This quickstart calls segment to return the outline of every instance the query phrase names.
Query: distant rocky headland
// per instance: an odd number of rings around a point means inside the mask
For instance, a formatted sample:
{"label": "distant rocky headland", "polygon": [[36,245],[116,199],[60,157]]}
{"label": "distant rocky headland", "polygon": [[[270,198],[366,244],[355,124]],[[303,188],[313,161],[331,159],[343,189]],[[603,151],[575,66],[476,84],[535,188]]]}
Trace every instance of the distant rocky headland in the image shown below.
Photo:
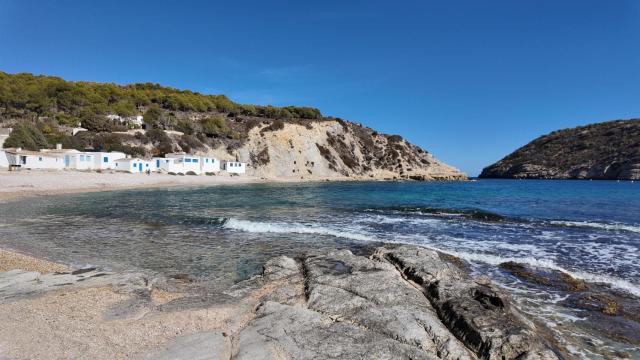
{"label": "distant rocky headland", "polygon": [[59,143],[65,148],[81,150],[119,151],[132,156],[143,157],[162,156],[167,153],[180,152],[210,156],[223,160],[234,160],[247,162],[247,175],[269,178],[312,179],[338,178],[343,179],[379,179],[458,180],[467,178],[460,171],[439,161],[428,152],[396,135],[381,134],[370,128],[338,118],[324,116],[316,108],[291,106],[282,107],[238,104],[223,95],[206,95],[186,90],[180,90],[150,83],[123,85],[109,83],[71,82],[55,77],[26,74],[9,74],[0,72],[0,127],[14,129],[4,143],[4,147],[19,147],[29,150],[52,148]]}
{"label": "distant rocky headland", "polygon": [[640,119],[630,119],[605,122],[556,131],[538,138],[494,164],[483,169],[480,178],[556,179],[631,180],[640,179]]}

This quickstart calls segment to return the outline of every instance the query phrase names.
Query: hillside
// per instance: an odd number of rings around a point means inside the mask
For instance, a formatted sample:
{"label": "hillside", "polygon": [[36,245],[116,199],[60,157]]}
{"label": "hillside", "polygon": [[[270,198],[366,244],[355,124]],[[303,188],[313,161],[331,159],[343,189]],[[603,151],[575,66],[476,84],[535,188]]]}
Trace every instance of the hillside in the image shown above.
{"label": "hillside", "polygon": [[[379,134],[372,129],[337,118],[323,116],[319,110],[311,107],[280,107],[237,104],[223,95],[206,95],[149,83],[125,85],[87,82],[71,82],[55,77],[0,73],[0,127],[13,127],[12,135],[4,142],[4,147],[22,147],[26,149],[50,148],[61,142],[66,149],[120,151],[135,156],[147,157],[182,151],[190,153],[212,155],[224,160],[236,159],[249,163],[248,173],[256,176],[298,178],[413,179],[422,180],[467,178],[461,172],[439,161],[426,151],[407,142],[398,135]],[[78,126],[86,130],[78,132]]]}
{"label": "hillside", "polygon": [[540,179],[609,179],[632,180],[640,179],[640,119],[611,121],[556,131],[538,138],[482,171],[480,178],[517,178]]}

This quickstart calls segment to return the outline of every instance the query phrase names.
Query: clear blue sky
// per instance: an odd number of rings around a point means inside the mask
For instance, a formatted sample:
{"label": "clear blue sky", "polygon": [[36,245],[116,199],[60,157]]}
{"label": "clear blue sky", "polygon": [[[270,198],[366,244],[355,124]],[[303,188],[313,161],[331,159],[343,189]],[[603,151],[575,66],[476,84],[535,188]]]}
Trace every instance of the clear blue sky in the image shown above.
{"label": "clear blue sky", "polygon": [[436,1],[141,1],[58,1],[0,0],[0,71],[57,75],[67,79],[122,83],[151,82],[208,93],[222,93],[241,103],[310,105],[320,108],[323,113],[359,122],[383,132],[400,134],[435,154],[439,158],[472,175],[539,135],[557,129],[611,119],[640,117],[640,0]]}

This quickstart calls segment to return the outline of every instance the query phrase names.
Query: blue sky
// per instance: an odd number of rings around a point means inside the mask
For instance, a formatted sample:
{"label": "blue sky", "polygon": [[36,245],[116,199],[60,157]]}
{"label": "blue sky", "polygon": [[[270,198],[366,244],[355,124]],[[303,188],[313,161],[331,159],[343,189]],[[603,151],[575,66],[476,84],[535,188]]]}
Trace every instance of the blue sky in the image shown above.
{"label": "blue sky", "polygon": [[67,79],[122,83],[151,82],[208,93],[222,93],[241,103],[316,106],[325,114],[359,122],[383,132],[398,134],[434,153],[440,159],[472,175],[536,137],[556,129],[612,119],[640,117],[640,0],[437,1],[183,1],[60,1],[0,0],[0,71],[57,75]]}

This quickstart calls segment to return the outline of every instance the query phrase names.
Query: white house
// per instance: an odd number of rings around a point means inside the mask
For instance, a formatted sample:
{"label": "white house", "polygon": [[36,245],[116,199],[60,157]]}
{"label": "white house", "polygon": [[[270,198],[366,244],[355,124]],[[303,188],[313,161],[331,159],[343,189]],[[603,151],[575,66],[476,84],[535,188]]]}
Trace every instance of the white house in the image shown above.
{"label": "white house", "polygon": [[40,169],[61,170],[65,167],[63,156],[59,154],[53,154],[42,152],[23,150],[19,147],[14,149],[4,149],[7,156],[8,165],[28,169]]}
{"label": "white house", "polygon": [[79,170],[93,170],[96,156],[92,153],[80,152],[76,150],[69,150],[64,155],[64,159],[65,167],[70,169]]}
{"label": "white house", "polygon": [[126,118],[126,120],[128,123],[137,127],[142,127],[143,123],[143,116],[141,115],[134,115],[136,116],[131,116]]}
{"label": "white house", "polygon": [[201,157],[200,165],[201,169],[201,173],[205,173],[218,172],[220,171],[221,167],[220,161],[214,158],[210,157]]}
{"label": "white house", "polygon": [[0,150],[0,168],[8,168],[9,166],[9,164],[6,152],[2,150]]}
{"label": "white house", "polygon": [[166,170],[171,172],[182,173],[193,172],[199,175],[202,172],[201,167],[201,160],[199,156],[180,153],[171,153],[165,155],[165,157],[173,160],[173,163],[169,162],[169,164],[173,170]]}
{"label": "white house", "polygon": [[85,131],[89,131],[85,128],[79,127],[75,127],[73,128],[72,129],[72,136],[75,136],[77,133]]}
{"label": "white house", "polygon": [[121,159],[125,159],[126,155],[121,152],[95,152],[93,153],[89,153],[94,155],[93,169],[100,170],[115,169],[115,161]]}
{"label": "white house", "polygon": [[115,160],[115,171],[123,171],[133,173],[142,173],[147,171],[147,170],[151,171],[151,166],[149,162],[142,159],[136,158],[127,158]]}
{"label": "white house", "polygon": [[229,173],[244,174],[246,171],[246,163],[235,161],[225,161],[223,164],[223,170],[224,170]]}

